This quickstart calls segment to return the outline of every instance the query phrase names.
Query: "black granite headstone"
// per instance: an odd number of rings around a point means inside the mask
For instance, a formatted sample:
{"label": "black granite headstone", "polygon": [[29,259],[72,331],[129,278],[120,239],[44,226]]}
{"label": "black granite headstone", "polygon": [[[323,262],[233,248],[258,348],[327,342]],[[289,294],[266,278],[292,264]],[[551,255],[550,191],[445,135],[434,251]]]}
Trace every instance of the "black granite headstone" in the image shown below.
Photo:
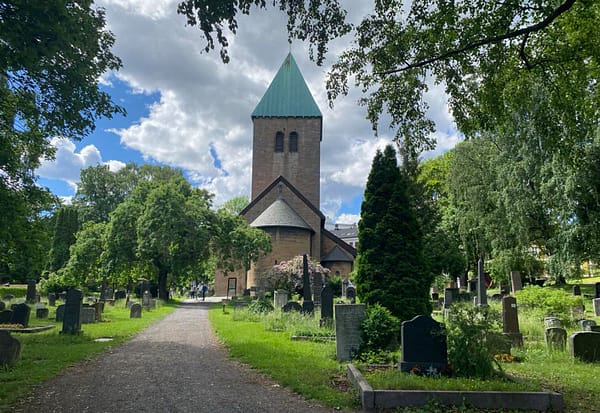
{"label": "black granite headstone", "polygon": [[31,309],[26,303],[22,303],[16,305],[13,310],[12,320],[11,323],[16,324],[20,324],[24,326],[24,327],[28,327],[30,317]]}
{"label": "black granite headstone", "polygon": [[600,282],[596,282],[595,285],[595,298],[600,298]]}
{"label": "black granite headstone", "polygon": [[49,306],[55,306],[56,304],[56,298],[57,298],[55,293],[48,293],[47,297]]}
{"label": "black granite headstone", "polygon": [[438,373],[444,370],[448,366],[446,337],[443,333],[441,324],[428,316],[419,315],[410,320],[402,322],[401,330],[402,352],[402,360],[400,363],[400,369],[404,372],[409,372],[414,368],[418,368],[424,373],[429,372],[434,373]]}
{"label": "black granite headstone", "polygon": [[573,357],[585,362],[600,362],[600,332],[585,331],[583,332],[576,332],[569,337],[570,350]]}
{"label": "black granite headstone", "polygon": [[49,309],[47,308],[37,308],[36,311],[36,318],[40,319],[44,319],[48,317],[49,311]]}
{"label": "black granite headstone", "polygon": [[329,285],[325,285],[321,291],[321,319],[326,319],[324,318],[333,319],[334,314],[333,299],[333,290]]}
{"label": "black granite headstone", "polygon": [[62,322],[64,318],[65,306],[63,303],[56,308],[56,321],[58,322]]}
{"label": "black granite headstone", "polygon": [[581,296],[581,289],[580,285],[576,284],[573,287],[573,295],[576,296]]}
{"label": "black granite headstone", "polygon": [[7,324],[11,323],[12,319],[13,311],[9,309],[5,309],[5,310],[0,311],[0,324]]}
{"label": "black granite headstone", "polygon": [[133,303],[130,308],[130,318],[141,318],[142,314],[142,306],[138,303]]}
{"label": "black granite headstone", "polygon": [[10,366],[14,365],[19,358],[21,350],[21,346],[19,341],[11,336],[9,332],[5,331],[0,331],[0,366]]}
{"label": "black granite headstone", "polygon": [[30,303],[32,303],[36,302],[36,284],[35,280],[31,279],[28,282],[26,296],[26,301]]}
{"label": "black granite headstone", "polygon": [[294,301],[290,301],[282,307],[282,311],[284,312],[288,312],[295,311],[299,313],[301,313],[303,311],[302,307],[298,302]]}
{"label": "black granite headstone", "polygon": [[71,289],[67,292],[63,320],[63,326],[61,334],[81,334],[81,315],[83,296],[82,291],[77,289]]}

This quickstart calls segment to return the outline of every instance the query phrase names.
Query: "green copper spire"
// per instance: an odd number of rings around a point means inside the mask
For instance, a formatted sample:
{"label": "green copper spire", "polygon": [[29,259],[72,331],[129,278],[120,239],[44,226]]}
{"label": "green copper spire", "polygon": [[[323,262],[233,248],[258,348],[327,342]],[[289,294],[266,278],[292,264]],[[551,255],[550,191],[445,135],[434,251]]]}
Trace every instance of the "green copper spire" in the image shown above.
{"label": "green copper spire", "polygon": [[299,69],[291,53],[289,53],[264,95],[252,113],[252,118],[261,117],[323,117],[309,90]]}

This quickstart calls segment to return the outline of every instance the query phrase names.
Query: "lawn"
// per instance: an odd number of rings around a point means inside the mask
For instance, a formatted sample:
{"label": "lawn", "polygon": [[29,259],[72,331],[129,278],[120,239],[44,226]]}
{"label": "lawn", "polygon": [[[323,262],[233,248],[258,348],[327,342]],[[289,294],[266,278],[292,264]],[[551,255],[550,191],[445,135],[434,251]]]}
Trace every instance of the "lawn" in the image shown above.
{"label": "lawn", "polygon": [[[125,301],[118,301],[114,306],[106,305],[103,317],[103,322],[82,325],[83,334],[76,336],[59,334],[63,324],[49,319],[36,319],[34,309],[30,321],[30,326],[49,325],[54,325],[55,328],[41,333],[31,334],[11,334],[21,342],[21,357],[17,364],[10,368],[0,369],[0,412],[10,411],[13,403],[20,397],[25,395],[36,385],[58,374],[66,368],[81,360],[87,359],[108,348],[124,342],[143,329],[164,317],[175,309],[175,303],[169,304],[163,304],[153,311],[144,311],[142,318],[129,318],[129,309],[125,308]],[[54,318],[56,307],[50,307],[49,318]],[[112,341],[94,341],[103,337],[111,337]]]}

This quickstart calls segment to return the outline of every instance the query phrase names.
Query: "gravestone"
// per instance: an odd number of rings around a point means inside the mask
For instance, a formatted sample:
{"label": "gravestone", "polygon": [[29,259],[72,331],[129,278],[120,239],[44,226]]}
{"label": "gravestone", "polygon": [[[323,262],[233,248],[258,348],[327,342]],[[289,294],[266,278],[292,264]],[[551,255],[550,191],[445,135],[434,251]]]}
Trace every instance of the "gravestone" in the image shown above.
{"label": "gravestone", "polygon": [[4,367],[4,366],[8,367],[12,366],[16,363],[20,356],[21,348],[20,342],[16,339],[11,336],[9,332],[5,331],[0,331],[0,366]]}
{"label": "gravestone", "polygon": [[47,297],[49,306],[55,306],[56,304],[56,294],[54,293],[48,293]]}
{"label": "gravestone", "polygon": [[432,301],[437,302],[439,301],[439,292],[432,292],[431,295]]}
{"label": "gravestone", "polygon": [[302,311],[302,307],[298,302],[294,301],[289,301],[289,302],[285,304],[282,308],[283,313],[284,312],[288,312],[295,311],[299,313],[303,312]]}
{"label": "gravestone", "polygon": [[126,291],[123,290],[119,290],[114,293],[114,299],[117,300],[124,299],[128,296],[127,295]]}
{"label": "gravestone", "polygon": [[105,291],[105,300],[112,300],[113,298],[114,292],[112,288],[108,287]]}
{"label": "gravestone", "polygon": [[22,303],[16,305],[13,310],[12,319],[11,323],[16,324],[20,324],[24,326],[24,327],[28,327],[30,317],[31,309],[26,303]]}
{"label": "gravestone", "polygon": [[600,317],[600,298],[596,298],[592,300],[593,306],[594,316],[599,317]]}
{"label": "gravestone", "polygon": [[459,294],[459,290],[456,288],[445,288],[444,293],[444,309],[449,309],[453,302],[457,301]]}
{"label": "gravestone", "polygon": [[143,292],[142,299],[142,307],[148,310],[149,308],[150,310],[152,296],[150,292],[147,290]]}
{"label": "gravestone", "polygon": [[513,294],[523,289],[521,276],[519,271],[512,271],[510,272],[511,282],[511,290]]}
{"label": "gravestone", "polygon": [[302,306],[302,310],[303,314],[307,314],[310,315],[314,314],[314,302],[312,301],[303,301]]}
{"label": "gravestone", "polygon": [[34,279],[29,279],[28,282],[27,287],[26,298],[26,302],[32,303],[36,302],[36,283]]}
{"label": "gravestone", "polygon": [[404,372],[409,372],[414,368],[418,368],[424,372],[439,373],[448,367],[446,337],[443,333],[441,324],[428,316],[419,315],[410,320],[402,322],[401,331],[402,355],[402,359],[400,363],[400,370]]}
{"label": "gravestone", "polygon": [[313,293],[312,293],[314,304],[315,307],[319,307],[321,304],[321,292],[323,288],[323,277],[321,273],[317,272],[316,271],[313,275],[313,284],[312,282],[313,289]]}
{"label": "gravestone", "polygon": [[7,324],[11,323],[13,314],[13,311],[9,309],[5,309],[5,310],[0,311],[0,324]]}
{"label": "gravestone", "polygon": [[600,362],[600,332],[585,331],[583,332],[576,332],[569,337],[569,344],[572,357],[577,358],[585,362]]}
{"label": "gravestone", "polygon": [[346,290],[346,296],[352,305],[353,304],[356,302],[356,289],[350,282]]}
{"label": "gravestone", "polygon": [[562,328],[562,324],[559,318],[557,317],[550,316],[544,318],[544,324],[546,329],[551,328]]}
{"label": "gravestone", "polygon": [[333,301],[333,290],[329,285],[325,285],[322,289],[320,294],[321,304],[321,319],[333,319],[334,314]]}
{"label": "gravestone", "polygon": [[81,290],[77,289],[69,289],[66,295],[66,300],[64,308],[63,323],[61,334],[81,334],[81,317],[83,294]]}
{"label": "gravestone", "polygon": [[347,288],[350,283],[349,280],[345,279],[342,282],[342,296],[348,298],[347,295]]}
{"label": "gravestone", "polygon": [[56,321],[58,322],[62,322],[64,318],[65,306],[63,303],[56,308]]}
{"label": "gravestone", "polygon": [[288,294],[287,290],[279,289],[274,291],[274,308],[277,309],[281,309],[288,301]]}
{"label": "gravestone", "polygon": [[511,296],[506,296],[502,298],[502,308],[503,330],[504,335],[510,338],[512,345],[516,347],[523,347],[523,336],[520,332],[519,327],[518,314],[516,298]]}
{"label": "gravestone", "polygon": [[575,284],[572,289],[573,291],[573,295],[576,296],[581,296],[581,289],[580,285],[576,284]]}
{"label": "gravestone", "polygon": [[475,295],[477,294],[477,282],[478,284],[477,278],[471,278],[473,279],[469,279],[467,283],[468,286],[467,291]]}
{"label": "gravestone", "polygon": [[336,345],[336,356],[338,361],[347,361],[351,360],[352,356],[360,347],[362,343],[361,330],[360,326],[366,314],[366,308],[365,304],[337,304],[335,307],[335,323]]}
{"label": "gravestone", "polygon": [[548,349],[552,351],[564,351],[566,347],[567,332],[564,328],[558,327],[551,327],[545,329],[545,341]]}
{"label": "gravestone", "polygon": [[582,331],[591,331],[591,327],[596,326],[596,322],[593,320],[583,319],[585,320],[580,320],[580,327]]}
{"label": "gravestone", "polygon": [[595,285],[595,298],[600,298],[600,282],[596,282]]}
{"label": "gravestone", "polygon": [[479,306],[483,306],[487,305],[486,285],[484,269],[484,264],[482,258],[478,262],[478,273],[477,296],[477,303]]}
{"label": "gravestone", "polygon": [[305,253],[303,256],[303,302],[302,306],[304,314],[312,314],[314,311],[314,304],[312,301],[310,281],[308,262],[308,258]]}
{"label": "gravestone", "polygon": [[138,303],[134,303],[131,305],[130,312],[130,318],[141,318],[142,314],[142,306]]}
{"label": "gravestone", "polygon": [[44,319],[48,317],[49,311],[49,309],[47,308],[37,308],[36,311],[36,318],[40,319]]}
{"label": "gravestone", "polygon": [[95,323],[96,321],[96,312],[94,307],[90,306],[82,306],[81,311],[80,320],[81,324],[88,324]]}
{"label": "gravestone", "polygon": [[2,311],[6,309],[6,305],[4,301],[0,301],[0,311]]}

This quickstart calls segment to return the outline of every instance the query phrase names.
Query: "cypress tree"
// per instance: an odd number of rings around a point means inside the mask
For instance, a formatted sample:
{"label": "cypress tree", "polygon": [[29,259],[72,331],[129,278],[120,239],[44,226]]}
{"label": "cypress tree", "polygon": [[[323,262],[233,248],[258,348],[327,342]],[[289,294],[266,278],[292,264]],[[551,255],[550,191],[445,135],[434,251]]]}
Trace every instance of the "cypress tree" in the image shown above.
{"label": "cypress tree", "polygon": [[69,259],[70,255],[69,247],[76,242],[75,235],[79,229],[78,216],[77,210],[71,206],[64,206],[59,208],[56,214],[56,220],[51,249],[49,253],[49,257],[47,267],[48,271],[56,271],[65,266]]}
{"label": "cypress tree", "polygon": [[398,168],[395,150],[389,144],[382,153],[377,151],[367,183],[361,208],[361,219],[359,223],[359,240],[356,275],[357,293],[362,302],[369,304],[380,303],[403,321],[420,314],[430,314],[431,310],[428,294],[431,281],[423,272],[423,256],[422,235],[410,195],[410,177]]}

